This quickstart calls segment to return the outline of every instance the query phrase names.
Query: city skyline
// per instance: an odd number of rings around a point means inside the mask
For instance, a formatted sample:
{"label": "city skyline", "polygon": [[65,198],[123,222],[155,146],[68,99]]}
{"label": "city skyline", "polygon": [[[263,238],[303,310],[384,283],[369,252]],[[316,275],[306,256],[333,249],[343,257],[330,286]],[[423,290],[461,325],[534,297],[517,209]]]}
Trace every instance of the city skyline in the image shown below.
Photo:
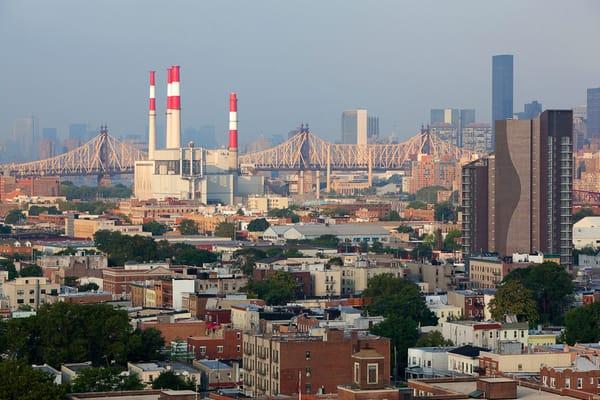
{"label": "city skyline", "polygon": [[[468,1],[461,2],[464,13],[458,15],[452,5],[437,4],[387,3],[388,14],[360,2],[311,3],[301,8],[268,1],[236,6],[236,13],[227,12],[232,4],[175,6],[167,22],[164,9],[140,3],[120,5],[120,15],[108,14],[103,5],[91,4],[83,11],[77,2],[61,1],[50,6],[36,2],[0,3],[0,31],[5,55],[14,62],[0,65],[0,85],[8,95],[0,99],[0,140],[8,137],[15,119],[34,114],[41,128],[54,127],[63,138],[70,123],[85,121],[93,128],[105,122],[115,135],[145,134],[145,70],[157,69],[157,107],[164,107],[164,70],[174,59],[183,67],[182,129],[214,125],[217,137],[227,132],[227,93],[236,89],[245,112],[240,115],[240,142],[246,142],[260,136],[284,135],[301,122],[308,122],[315,133],[330,140],[339,136],[339,113],[346,109],[366,108],[380,117],[382,138],[394,133],[402,140],[416,133],[421,123],[427,123],[431,107],[475,107],[480,122],[490,122],[491,90],[491,57],[496,54],[515,55],[515,109],[521,109],[523,104],[536,98],[548,108],[569,108],[586,102],[586,88],[599,86],[597,74],[600,58],[592,52],[592,38],[600,36],[600,27],[592,22],[600,6],[593,2],[581,2],[577,8],[566,8],[559,2],[538,2],[518,3],[523,15],[513,13],[504,5],[484,5]],[[554,31],[551,25],[567,16],[581,21],[570,29]],[[425,14],[435,29],[414,37]],[[550,60],[549,49],[565,43],[565,57]],[[546,14],[538,26],[531,28],[527,13]],[[481,36],[476,39],[455,26],[468,25]],[[358,47],[365,50],[351,65],[345,61]],[[311,24],[311,29],[297,30],[294,19]],[[457,44],[451,49],[438,43],[441,36]],[[69,25],[81,35],[69,35],[69,29],[55,27]],[[332,30],[330,21],[346,21]],[[446,61],[442,68],[436,61],[442,55]],[[164,125],[164,115],[158,115],[157,125]],[[354,29],[363,18],[372,21]],[[499,18],[499,24],[489,24],[485,20]],[[544,39],[526,40],[544,34]],[[45,56],[50,62],[38,62]]]}

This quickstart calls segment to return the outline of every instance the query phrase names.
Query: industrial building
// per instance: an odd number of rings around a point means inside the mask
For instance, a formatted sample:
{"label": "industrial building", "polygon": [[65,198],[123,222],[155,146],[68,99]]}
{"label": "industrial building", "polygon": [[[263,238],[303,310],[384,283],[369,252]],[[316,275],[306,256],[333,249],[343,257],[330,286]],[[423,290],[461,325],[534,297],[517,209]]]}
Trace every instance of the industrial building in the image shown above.
{"label": "industrial building", "polygon": [[211,203],[234,204],[234,196],[245,196],[249,194],[262,194],[264,189],[264,178],[257,176],[239,176],[238,171],[237,97],[236,93],[230,93],[229,132],[229,144],[227,149],[209,149],[202,147],[197,147],[191,142],[183,147],[181,143],[181,109],[180,86],[180,66],[168,67],[167,80],[166,145],[164,149],[157,149],[156,125],[155,71],[150,71],[150,85],[148,133],[148,159],[135,162],[135,196],[141,200],[155,199],[160,200],[169,198],[185,200],[196,200],[205,204]]}

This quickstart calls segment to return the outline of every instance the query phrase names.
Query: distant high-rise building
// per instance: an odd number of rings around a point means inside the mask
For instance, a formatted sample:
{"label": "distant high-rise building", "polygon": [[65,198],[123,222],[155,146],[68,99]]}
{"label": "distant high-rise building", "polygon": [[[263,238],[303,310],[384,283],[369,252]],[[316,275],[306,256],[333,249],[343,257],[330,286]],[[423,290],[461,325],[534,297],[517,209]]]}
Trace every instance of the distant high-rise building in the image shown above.
{"label": "distant high-rise building", "polygon": [[495,121],[513,118],[513,55],[497,55],[492,57],[492,118],[491,125],[495,130]]}
{"label": "distant high-rise building", "polygon": [[88,136],[87,129],[87,124],[81,123],[74,123],[69,125],[69,139],[71,139],[80,143],[80,144],[86,141]]}
{"label": "distant high-rise building", "polygon": [[380,133],[379,126],[379,117],[375,116],[368,116],[367,123],[367,133],[368,141],[371,142],[377,142]]}
{"label": "distant high-rise building", "polygon": [[55,128],[43,128],[42,131],[42,139],[51,140],[49,141],[57,142],[58,140],[58,136],[57,129]]}
{"label": "distant high-rise building", "polygon": [[[496,120],[495,154],[463,167],[462,176],[463,243],[466,257],[478,251],[495,251],[504,256],[509,256],[516,252],[540,252],[560,255],[561,265],[572,266],[572,182],[573,178],[572,155],[573,126],[571,110],[547,110],[534,120]],[[487,240],[484,228],[487,223]]]}
{"label": "distant high-rise building", "polygon": [[199,146],[207,148],[213,148],[217,147],[217,143],[215,137],[215,127],[212,125],[204,125],[197,129],[195,128],[189,127],[184,130],[182,134],[182,144],[187,146],[189,142],[193,142],[195,146]]}
{"label": "distant high-rise building", "polygon": [[14,153],[12,158],[16,161],[30,160],[36,158],[38,154],[37,122],[34,116],[29,116],[16,119],[14,122],[12,132],[12,141],[19,150]]}
{"label": "distant high-rise building", "polygon": [[342,117],[342,143],[347,144],[367,144],[367,134],[368,118],[366,109],[358,109],[354,110],[348,110],[343,112]]}
{"label": "distant high-rise building", "polygon": [[591,88],[587,89],[587,137],[588,139],[600,137],[600,87],[598,88]]}
{"label": "distant high-rise building", "polygon": [[475,109],[464,109],[446,108],[444,109],[431,109],[430,114],[430,122],[435,131],[449,131],[442,135],[442,138],[447,137],[443,140],[450,140],[457,146],[462,147],[463,143],[463,129],[468,125],[475,122]]}
{"label": "distant high-rise building", "polygon": [[526,119],[531,119],[535,118],[541,114],[542,110],[542,104],[536,100],[524,104],[524,111],[522,112],[516,113],[516,117],[521,120]]}
{"label": "distant high-rise building", "polygon": [[586,105],[582,105],[573,107],[573,146],[574,152],[580,150],[586,142],[587,134],[587,109]]}
{"label": "distant high-rise building", "polygon": [[464,127],[462,131],[463,148],[482,154],[492,152],[493,145],[492,130],[490,124],[472,123]]}

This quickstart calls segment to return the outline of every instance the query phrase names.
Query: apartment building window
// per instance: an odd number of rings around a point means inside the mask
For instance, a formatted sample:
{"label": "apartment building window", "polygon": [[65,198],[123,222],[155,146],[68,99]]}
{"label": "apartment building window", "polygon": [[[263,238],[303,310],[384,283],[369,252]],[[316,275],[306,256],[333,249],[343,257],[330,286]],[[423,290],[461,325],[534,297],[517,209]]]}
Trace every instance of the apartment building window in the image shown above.
{"label": "apartment building window", "polygon": [[17,303],[19,304],[23,304],[24,303],[24,299],[17,299]]}
{"label": "apartment building window", "polygon": [[550,386],[553,388],[555,388],[555,379],[553,376],[550,380]]}
{"label": "apartment building window", "polygon": [[310,367],[306,367],[305,369],[305,373],[306,377],[311,377],[312,372],[312,368]]}
{"label": "apartment building window", "polygon": [[308,384],[305,384],[305,393],[307,394],[311,394],[312,392],[312,385],[310,383],[306,383]]}
{"label": "apartment building window", "polygon": [[367,383],[370,384],[376,384],[378,381],[378,364],[368,364],[367,367]]}
{"label": "apartment building window", "polygon": [[241,345],[236,345],[236,352],[238,352],[238,354],[241,350]]}
{"label": "apartment building window", "polygon": [[566,389],[570,388],[571,384],[570,386],[570,378],[565,378],[565,388],[568,388]]}
{"label": "apartment building window", "polygon": [[206,354],[206,346],[200,346],[199,349],[200,354],[202,355]]}
{"label": "apartment building window", "polygon": [[590,377],[590,385],[593,385],[594,383],[594,378],[592,377]]}
{"label": "apartment building window", "polygon": [[305,358],[306,360],[310,360],[311,359],[311,355],[310,351],[306,351],[305,354]]}
{"label": "apartment building window", "polygon": [[547,386],[547,376],[543,376],[542,381],[544,386]]}
{"label": "apartment building window", "polygon": [[217,352],[219,353],[223,353],[223,346],[217,346]]}
{"label": "apartment building window", "polygon": [[236,332],[236,339],[239,340],[241,339],[241,334],[240,332]]}
{"label": "apartment building window", "polygon": [[20,289],[18,290],[17,291],[17,295],[24,295],[24,290]]}
{"label": "apartment building window", "polygon": [[354,363],[354,382],[358,384],[360,383],[360,367],[359,363]]}
{"label": "apartment building window", "polygon": [[583,384],[583,378],[577,378],[577,388],[580,389],[582,388]]}

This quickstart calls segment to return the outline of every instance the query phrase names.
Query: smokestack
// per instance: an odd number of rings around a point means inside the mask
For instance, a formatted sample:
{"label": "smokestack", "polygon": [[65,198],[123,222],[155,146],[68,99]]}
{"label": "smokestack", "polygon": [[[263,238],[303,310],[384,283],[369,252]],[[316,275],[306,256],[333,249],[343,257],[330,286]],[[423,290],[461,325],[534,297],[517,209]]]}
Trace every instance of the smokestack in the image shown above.
{"label": "smokestack", "polygon": [[180,93],[180,66],[172,66],[171,72],[172,76],[172,90],[171,105],[172,119],[171,124],[172,148],[181,148],[181,121],[180,112],[181,108]]}
{"label": "smokestack", "polygon": [[154,157],[154,152],[156,148],[156,110],[155,87],[155,71],[149,71],[149,109],[148,132],[148,159],[153,161]]}
{"label": "smokestack", "polygon": [[235,92],[230,93],[229,106],[229,150],[237,151],[238,147],[238,141],[237,118],[237,96]]}
{"label": "smokestack", "polygon": [[231,170],[238,170],[238,132],[237,125],[238,121],[237,116],[237,96],[235,92],[231,92],[229,100],[229,148],[230,156],[229,161]]}
{"label": "smokestack", "polygon": [[167,70],[167,95],[166,118],[166,148],[171,148],[172,125],[171,121],[172,121],[171,105],[172,89],[172,79],[171,66]]}

